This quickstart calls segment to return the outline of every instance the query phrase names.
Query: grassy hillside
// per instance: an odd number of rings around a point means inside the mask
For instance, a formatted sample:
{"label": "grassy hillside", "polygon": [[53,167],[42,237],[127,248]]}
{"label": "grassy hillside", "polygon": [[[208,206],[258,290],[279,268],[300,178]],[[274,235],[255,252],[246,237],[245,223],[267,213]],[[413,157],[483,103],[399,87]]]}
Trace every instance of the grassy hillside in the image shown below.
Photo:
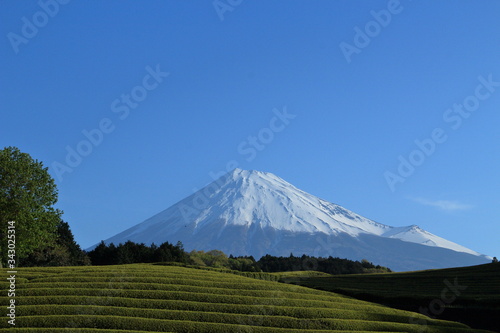
{"label": "grassy hillside", "polygon": [[[374,304],[333,293],[270,281],[264,281],[226,273],[173,266],[161,266],[144,264],[118,266],[51,268],[22,268],[18,270],[16,282],[16,330],[22,332],[58,332],[70,327],[72,332],[292,332],[364,331],[369,332],[420,332],[423,326],[409,323],[413,320],[425,320],[429,332],[478,332],[462,324],[429,319],[423,316]],[[5,312],[9,299],[3,291],[0,300],[2,311],[0,325],[0,332],[11,330]],[[7,283],[2,281],[2,289],[6,291]],[[2,276],[7,276],[6,271],[2,269]]]}
{"label": "grassy hillside", "polygon": [[488,264],[476,266],[447,269],[385,274],[374,274],[339,276],[282,276],[281,281],[323,290],[331,291],[387,305],[401,309],[427,313],[438,318],[463,322],[473,327],[500,331],[500,264]]}

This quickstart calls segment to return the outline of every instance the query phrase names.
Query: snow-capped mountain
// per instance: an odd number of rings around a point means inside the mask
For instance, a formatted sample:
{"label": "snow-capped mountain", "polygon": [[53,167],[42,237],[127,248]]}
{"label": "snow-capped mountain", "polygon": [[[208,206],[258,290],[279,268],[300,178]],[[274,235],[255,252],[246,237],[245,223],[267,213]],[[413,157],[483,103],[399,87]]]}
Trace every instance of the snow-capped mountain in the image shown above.
{"label": "snow-capped mountain", "polygon": [[356,260],[367,259],[377,264],[384,265],[396,270],[410,270],[471,265],[489,262],[487,257],[467,248],[432,234],[414,225],[406,227],[392,227],[370,220],[340,206],[321,199],[303,191],[271,173],[235,169],[197,192],[147,220],[108,239],[104,242],[117,244],[130,240],[141,243],[183,242],[186,249],[209,250],[218,249],[232,255],[252,255],[257,259],[264,254],[281,255],[296,255],[333,256]]}

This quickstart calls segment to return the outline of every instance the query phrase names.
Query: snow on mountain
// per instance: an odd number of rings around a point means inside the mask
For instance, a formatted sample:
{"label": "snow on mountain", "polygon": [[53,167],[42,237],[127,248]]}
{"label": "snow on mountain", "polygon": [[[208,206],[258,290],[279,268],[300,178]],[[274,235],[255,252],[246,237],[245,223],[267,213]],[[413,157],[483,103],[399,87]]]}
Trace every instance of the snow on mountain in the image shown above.
{"label": "snow on mountain", "polygon": [[[236,255],[252,255],[257,258],[264,254],[287,255],[291,252],[298,254],[343,256],[359,260],[361,255],[368,259],[376,258],[375,262],[383,264],[386,255],[401,258],[387,261],[393,266],[403,269],[445,267],[446,256],[454,258],[452,265],[468,264],[485,262],[485,257],[474,251],[432,234],[414,225],[406,227],[392,227],[370,220],[340,206],[326,201],[303,191],[271,173],[235,169],[192,195],[145,221],[107,240],[106,243],[120,243],[130,240],[137,242],[160,244],[165,241],[173,242],[182,241],[187,249],[209,250],[216,249]],[[442,259],[432,257],[436,254],[429,248],[443,248],[446,252],[439,252]],[[430,258],[414,258],[420,253]],[[415,243],[419,246],[411,246],[407,243]],[[409,262],[400,265],[401,260]],[[396,255],[394,251],[404,251]],[[468,258],[462,258],[457,252]]]}
{"label": "snow on mountain", "polygon": [[362,217],[339,206],[332,204],[300,190],[273,174],[256,171],[248,171],[235,169],[225,180],[222,186],[210,196],[210,201],[203,213],[196,219],[194,223],[210,223],[210,219],[221,218],[234,225],[249,225],[255,223],[263,227],[269,227],[279,230],[285,230],[293,232],[301,232],[335,234],[339,232],[345,232],[354,236],[362,232],[374,232],[387,227]]}
{"label": "snow on mountain", "polygon": [[403,240],[404,241],[416,243],[428,246],[432,246],[445,248],[460,252],[468,253],[473,255],[480,256],[481,254],[477,252],[455,243],[442,238],[433,234],[422,229],[416,225],[412,225],[407,227],[393,227],[388,231],[382,234],[380,236]]}

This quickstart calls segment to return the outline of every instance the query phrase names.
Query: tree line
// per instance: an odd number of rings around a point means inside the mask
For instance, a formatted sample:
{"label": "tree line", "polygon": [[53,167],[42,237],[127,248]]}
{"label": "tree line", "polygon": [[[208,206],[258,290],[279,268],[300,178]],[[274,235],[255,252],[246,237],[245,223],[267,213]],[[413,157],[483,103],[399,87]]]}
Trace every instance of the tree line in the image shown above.
{"label": "tree line", "polygon": [[138,244],[130,241],[117,245],[113,244],[106,244],[102,240],[94,249],[87,253],[90,260],[93,265],[113,265],[139,263],[170,262],[190,263],[189,255],[184,251],[182,243],[180,241],[175,245],[165,242],[158,246],[154,244],[147,246],[142,243]]}
{"label": "tree line", "polygon": [[87,254],[93,265],[105,265],[162,262],[176,262],[191,265],[203,266],[249,272],[274,272],[297,271],[318,271],[331,274],[353,274],[373,272],[391,272],[389,268],[374,264],[366,260],[356,261],[331,257],[326,258],[320,257],[318,258],[306,255],[298,256],[291,254],[287,257],[266,255],[257,260],[252,256],[228,256],[220,250],[186,252],[181,241],[174,245],[166,242],[158,246],[154,244],[148,246],[143,243],[139,244],[129,241],[116,245],[112,243],[107,245],[102,241],[99,245]]}
{"label": "tree line", "polygon": [[375,265],[367,260],[356,261],[329,256],[330,257],[315,257],[306,255],[298,256],[291,255],[288,257],[279,257],[268,255],[262,257],[258,262],[260,268],[265,272],[303,271],[309,270],[322,272],[330,274],[356,274],[376,272],[391,272],[390,269],[379,265]]}

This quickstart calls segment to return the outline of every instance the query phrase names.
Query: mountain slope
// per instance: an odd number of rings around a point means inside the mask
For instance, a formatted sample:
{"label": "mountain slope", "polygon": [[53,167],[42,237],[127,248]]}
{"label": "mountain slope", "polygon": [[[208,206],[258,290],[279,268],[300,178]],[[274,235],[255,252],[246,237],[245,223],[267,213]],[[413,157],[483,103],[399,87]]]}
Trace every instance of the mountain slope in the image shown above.
{"label": "mountain slope", "polygon": [[176,242],[181,239],[187,249],[207,250],[216,249],[235,255],[252,255],[257,258],[268,253],[273,255],[306,254],[318,256],[336,256],[359,260],[365,258],[380,264],[391,263],[390,267],[397,270],[435,268],[485,263],[488,259],[476,252],[427,232],[415,226],[403,227],[392,227],[370,220],[340,206],[326,201],[305,192],[270,173],[235,169],[192,195],[145,221],[107,240],[106,243],[118,243],[128,241],[149,243]]}

